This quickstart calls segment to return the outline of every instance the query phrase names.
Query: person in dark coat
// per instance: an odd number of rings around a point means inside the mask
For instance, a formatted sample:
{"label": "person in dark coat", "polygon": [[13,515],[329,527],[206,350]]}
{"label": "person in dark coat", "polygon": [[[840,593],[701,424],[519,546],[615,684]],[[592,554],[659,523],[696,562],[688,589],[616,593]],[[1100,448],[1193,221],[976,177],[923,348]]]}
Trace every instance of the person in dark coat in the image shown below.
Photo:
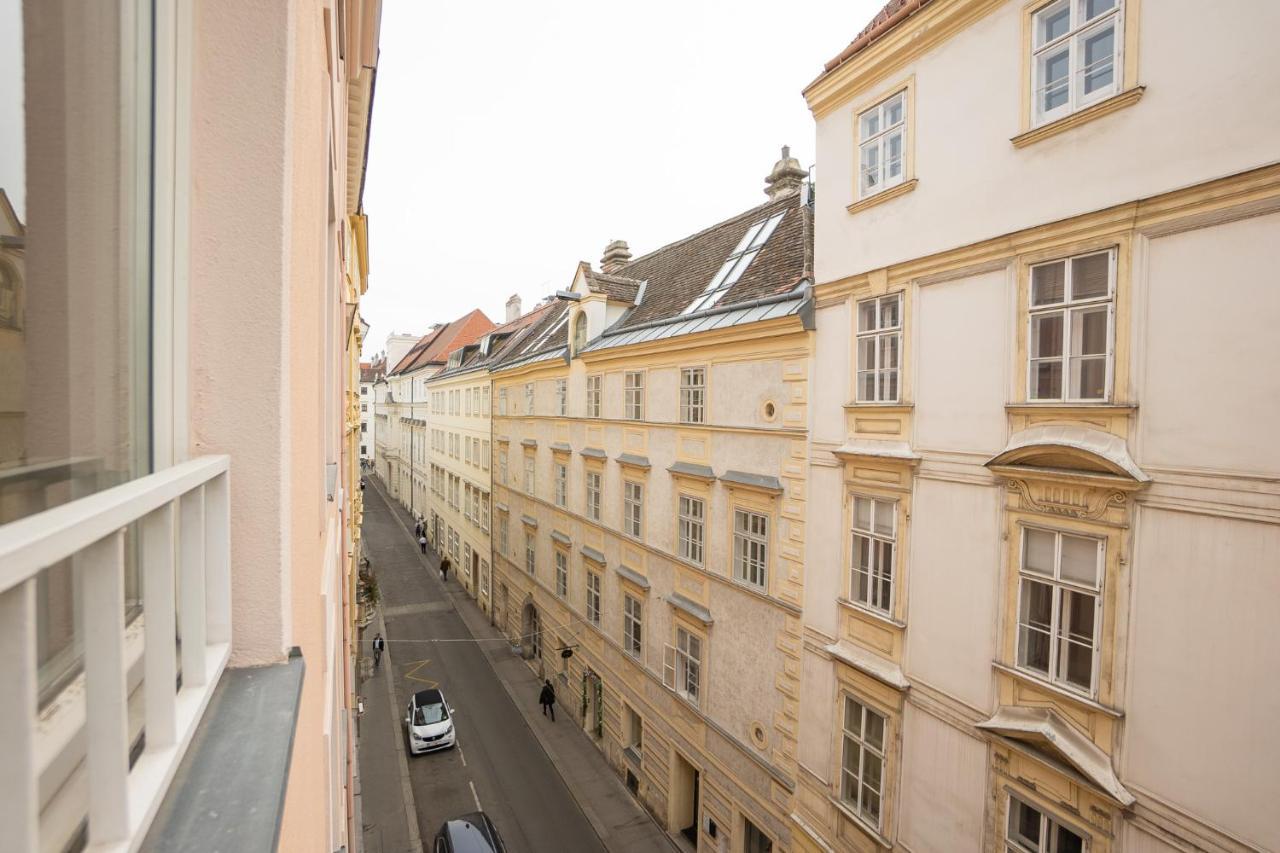
{"label": "person in dark coat", "polygon": [[549,715],[552,721],[555,721],[554,705],[556,700],[554,688],[550,680],[546,680],[540,692],[539,699],[544,716]]}
{"label": "person in dark coat", "polygon": [[425,555],[427,550],[427,541],[425,536],[420,535],[418,540],[420,547],[421,553]]}
{"label": "person in dark coat", "polygon": [[415,523],[414,533],[416,537],[421,537],[423,534],[423,526],[421,520]]}
{"label": "person in dark coat", "polygon": [[451,563],[448,556],[443,556],[440,562],[440,569],[442,576],[442,581],[447,582],[448,573],[451,567]]}

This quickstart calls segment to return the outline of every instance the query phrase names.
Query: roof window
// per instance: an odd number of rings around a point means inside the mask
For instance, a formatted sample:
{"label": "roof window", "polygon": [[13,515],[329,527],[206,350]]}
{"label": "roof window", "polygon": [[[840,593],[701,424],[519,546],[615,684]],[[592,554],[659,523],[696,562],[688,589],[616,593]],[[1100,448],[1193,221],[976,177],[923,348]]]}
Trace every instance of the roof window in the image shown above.
{"label": "roof window", "polygon": [[731,253],[703,292],[696,298],[680,313],[687,314],[713,307],[743,275],[749,265],[765,244],[774,230],[785,215],[786,211],[782,211],[751,226],[735,249]]}

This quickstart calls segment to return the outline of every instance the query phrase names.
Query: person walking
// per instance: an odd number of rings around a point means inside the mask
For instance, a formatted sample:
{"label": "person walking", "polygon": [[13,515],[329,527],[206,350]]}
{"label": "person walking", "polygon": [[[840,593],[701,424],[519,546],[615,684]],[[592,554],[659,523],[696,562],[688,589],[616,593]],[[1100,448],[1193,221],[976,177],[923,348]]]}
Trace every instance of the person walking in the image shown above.
{"label": "person walking", "polygon": [[448,573],[451,567],[451,563],[447,555],[441,559],[440,565],[440,569],[442,576],[442,582],[447,582]]}
{"label": "person walking", "polygon": [[374,668],[377,669],[380,663],[380,659],[385,648],[385,641],[379,632],[372,641],[372,645],[374,656]]}
{"label": "person walking", "polygon": [[425,536],[420,534],[418,540],[420,547],[421,553],[425,555],[427,550],[427,540]]}
{"label": "person walking", "polygon": [[556,700],[554,688],[550,680],[545,680],[540,692],[539,699],[544,716],[549,715],[553,723],[555,720],[554,704]]}
{"label": "person walking", "polygon": [[414,530],[415,530],[415,536],[419,537],[423,537],[423,525],[420,520],[416,522]]}

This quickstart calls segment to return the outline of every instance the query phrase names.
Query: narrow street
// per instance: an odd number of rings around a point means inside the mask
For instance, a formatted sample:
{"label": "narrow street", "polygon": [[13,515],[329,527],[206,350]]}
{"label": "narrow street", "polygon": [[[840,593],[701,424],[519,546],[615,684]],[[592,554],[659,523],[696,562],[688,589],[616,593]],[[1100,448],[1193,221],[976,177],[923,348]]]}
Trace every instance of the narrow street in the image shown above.
{"label": "narrow street", "polygon": [[[599,838],[470,634],[451,599],[467,598],[451,574],[447,587],[441,582],[434,553],[424,558],[379,491],[371,485],[364,492],[363,542],[380,587],[396,706],[389,709],[382,671],[360,685],[368,709],[362,721],[362,738],[388,743],[385,732],[373,728],[393,726],[395,735],[405,745],[403,714],[411,693],[437,685],[455,710],[458,748],[416,756],[406,755],[423,848],[430,851],[434,834],[444,820],[482,809],[492,818],[511,851],[603,851]],[[381,833],[366,831],[366,850],[383,853]],[[379,784],[377,797],[399,797],[399,787]],[[393,768],[365,768],[364,777],[395,775]],[[384,853],[399,853],[401,848],[387,845]],[[373,626],[366,631],[365,643],[373,637]],[[369,826],[371,807],[367,805],[365,824]],[[394,757],[377,759],[384,764],[395,761]]]}

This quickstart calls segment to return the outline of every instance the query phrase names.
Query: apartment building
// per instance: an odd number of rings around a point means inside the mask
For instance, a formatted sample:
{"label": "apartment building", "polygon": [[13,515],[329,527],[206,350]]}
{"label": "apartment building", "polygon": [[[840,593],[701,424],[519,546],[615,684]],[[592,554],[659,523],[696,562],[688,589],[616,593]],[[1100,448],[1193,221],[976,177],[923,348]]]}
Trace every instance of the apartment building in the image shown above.
{"label": "apartment building", "polygon": [[377,54],[380,4],[374,0],[291,3],[106,0],[91,4],[49,1],[0,8],[0,28],[18,49],[0,54],[0,123],[19,132],[0,146],[0,436],[0,756],[0,826],[6,851],[259,849],[336,850],[358,843],[352,666],[351,544],[360,503],[353,448],[357,305],[368,270],[361,185]]}
{"label": "apartment building", "polygon": [[1274,49],[1280,6],[1253,3],[1183,4],[1108,0],[893,0],[804,92],[817,124],[816,299],[798,778],[793,825],[796,850],[1164,852],[1280,850],[1278,713],[1280,645],[1274,641],[1280,525],[1280,459],[1274,439],[1280,412],[1276,341],[1280,220],[1280,69]]}
{"label": "apartment building", "polygon": [[805,172],[785,151],[768,179],[767,202],[636,259],[622,240],[608,245],[599,270],[584,262],[493,367],[494,616],[542,677],[558,679],[560,697],[638,799],[690,848],[756,850],[786,846],[791,833],[789,804],[796,782],[801,629],[806,541],[806,438],[810,377],[810,212],[799,193]]}
{"label": "apartment building", "polygon": [[419,340],[419,336],[399,333],[388,335],[381,357],[383,368],[373,383],[374,457],[375,470],[393,497],[398,495],[399,474],[392,476],[393,467],[398,467],[400,442],[399,432],[399,406],[392,392],[392,387],[387,375],[388,368],[397,365],[405,355]]}
{"label": "apartment building", "polygon": [[362,464],[372,465],[375,457],[377,424],[376,417],[375,388],[385,368],[384,362],[375,358],[372,362],[359,362],[359,390],[360,422],[359,457]]}

